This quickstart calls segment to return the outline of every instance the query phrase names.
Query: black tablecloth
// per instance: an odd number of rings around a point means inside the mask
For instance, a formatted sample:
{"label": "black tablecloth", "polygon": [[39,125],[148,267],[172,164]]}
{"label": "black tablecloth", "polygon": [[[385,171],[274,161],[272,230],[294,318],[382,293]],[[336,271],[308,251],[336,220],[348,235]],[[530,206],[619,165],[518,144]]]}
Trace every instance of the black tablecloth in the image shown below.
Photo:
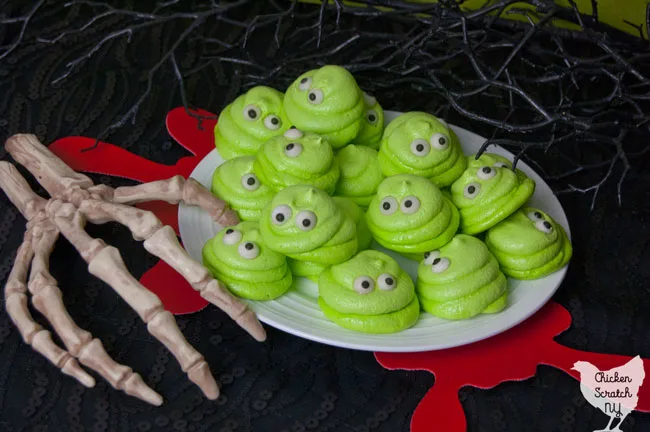
{"label": "black tablecloth", "polygon": [[[426,372],[387,371],[377,364],[372,353],[341,349],[310,342],[268,327],[268,341],[260,345],[247,336],[214,306],[177,320],[187,338],[206,357],[223,390],[217,402],[207,401],[188,380],[171,355],[149,335],[136,314],[109,288],[90,276],[82,259],[66,241],[59,241],[51,259],[52,272],[63,288],[65,305],[78,324],[103,340],[109,353],[118,361],[131,366],[166,399],[162,407],[154,408],[111,388],[100,379],[94,389],[87,389],[65,376],[24,343],[5,312],[0,313],[0,431],[364,431],[407,431],[412,412],[435,380]],[[566,307],[573,316],[573,327],[558,338],[563,344],[580,349],[650,358],[650,205],[650,173],[637,171],[626,179],[622,205],[618,207],[613,189],[604,190],[591,211],[591,196],[576,194],[560,196],[570,222],[575,252],[565,281],[554,299]],[[83,36],[73,34],[60,44],[25,43],[0,63],[0,142],[18,132],[34,133],[46,143],[70,135],[96,136],[123,114],[145,90],[147,73],[174,39],[180,25],[173,23],[148,32],[134,33],[129,44],[125,37],[109,43],[68,78],[53,86],[50,81],[64,70],[65,63],[90,47]],[[466,387],[459,392],[471,431],[585,431],[603,428],[608,418],[586,403],[575,380],[552,368],[540,365],[536,377],[520,382],[506,382],[489,391]],[[166,66],[156,75],[151,93],[137,114],[136,123],[122,126],[106,140],[154,161],[172,163],[186,153],[168,137],[164,124],[165,113],[182,103],[172,70]],[[216,112],[241,91],[238,79],[209,68],[200,78],[188,81],[188,97],[193,104]],[[121,225],[111,224],[89,227],[89,233],[119,247],[132,274],[139,278],[155,262]],[[5,283],[23,234],[25,221],[0,193],[0,284]],[[387,105],[400,109],[421,109],[428,105],[425,95],[394,92],[376,95]],[[54,36],[69,28],[84,10],[75,14],[63,11],[38,21]],[[636,412],[624,422],[623,431],[649,431],[650,415]],[[93,37],[115,30],[123,17],[113,17],[92,27]],[[115,186],[130,183],[122,180],[92,174],[93,180]],[[552,155],[540,155],[539,164],[553,164]],[[266,41],[251,38],[250,51]],[[461,123],[480,132],[481,124]],[[33,188],[43,194],[42,189],[28,176]],[[443,425],[445,412],[436,414]],[[10,160],[3,149],[0,158]]]}

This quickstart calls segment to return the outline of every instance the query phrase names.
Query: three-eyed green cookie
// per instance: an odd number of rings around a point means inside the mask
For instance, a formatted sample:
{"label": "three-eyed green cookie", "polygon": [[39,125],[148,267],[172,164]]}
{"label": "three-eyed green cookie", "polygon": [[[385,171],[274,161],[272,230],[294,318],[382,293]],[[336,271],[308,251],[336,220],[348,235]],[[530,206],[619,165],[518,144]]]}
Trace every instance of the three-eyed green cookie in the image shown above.
{"label": "three-eyed green cookie", "polygon": [[510,277],[524,280],[541,278],[560,269],[566,265],[572,256],[572,245],[563,227],[542,211],[534,208],[523,208],[487,231],[485,239],[487,246],[497,259],[503,272]]}
{"label": "three-eyed green cookie", "polygon": [[382,139],[378,156],[381,168],[385,176],[390,176],[404,173],[418,175],[428,178],[437,186],[441,188],[451,185],[462,174],[466,167],[466,160],[456,135],[446,122],[430,114],[422,112],[409,112],[399,116],[386,126]]}
{"label": "three-eyed green cookie", "polygon": [[264,142],[275,136],[281,135],[290,125],[284,113],[283,104],[284,94],[270,87],[258,86],[241,95],[223,109],[219,116],[217,125],[214,130],[216,149],[225,160],[244,155],[254,155]]}
{"label": "three-eyed green cookie", "polygon": [[476,238],[468,235],[458,234],[447,244],[436,250],[426,253],[418,268],[418,275],[416,290],[423,309],[431,314],[441,318],[453,320],[468,319],[483,313],[498,313],[507,306],[508,292],[506,278],[499,268],[499,264],[483,242]]}
{"label": "three-eyed green cookie", "polygon": [[435,249],[449,242],[458,230],[459,224],[459,215],[457,210],[452,204],[432,182],[423,177],[407,174],[403,174],[385,178],[379,186],[377,194],[370,203],[367,213],[367,223],[376,241],[386,248],[400,253],[411,258],[419,259],[422,253]]}
{"label": "three-eyed green cookie", "polygon": [[317,69],[308,71],[300,76],[290,85],[285,94],[284,107],[286,114],[292,125],[304,131],[321,135],[329,141],[334,149],[339,149],[353,140],[360,131],[366,110],[363,94],[352,74],[342,67],[333,65],[327,65]]}
{"label": "three-eyed green cookie", "polygon": [[382,108],[376,98],[364,92],[363,95],[366,111],[359,131],[353,142],[358,145],[363,145],[375,149],[379,149],[381,139],[384,128],[384,113]]}
{"label": "three-eyed green cookie", "polygon": [[204,265],[208,268],[216,279],[224,283],[232,293],[240,297],[252,300],[269,300],[277,298],[287,292],[292,284],[292,276],[287,263],[286,257],[266,246],[262,240],[257,222],[242,222],[236,226],[223,229],[205,244],[202,251]]}
{"label": "three-eyed green cookie", "polygon": [[230,207],[237,212],[241,220],[247,221],[259,219],[260,211],[273,199],[274,191],[262,183],[255,174],[253,166],[255,160],[255,156],[244,156],[231,159],[218,166],[213,173],[211,188],[211,192],[215,195],[229,203]]}
{"label": "three-eyed green cookie", "polygon": [[343,263],[332,266],[321,274],[318,281],[319,295],[318,303],[324,314],[335,323],[345,328],[361,332],[379,334],[399,332],[412,326],[419,317],[420,307],[411,278],[403,271],[392,257],[374,250],[368,250],[359,253],[353,258]]}
{"label": "three-eyed green cookie", "polygon": [[359,145],[350,144],[337,152],[336,159],[340,168],[340,176],[334,194],[336,196],[346,197],[351,199],[360,206],[366,208],[376,193],[378,186],[384,178],[377,157],[377,151],[371,148]]}
{"label": "three-eyed green cookie", "polygon": [[325,191],[330,195],[334,192],[340,173],[339,166],[329,142],[319,135],[308,133],[293,128],[288,130],[282,135],[269,140],[259,149],[254,166],[255,172],[263,184],[267,185],[276,192],[293,185],[312,185]]}
{"label": "three-eyed green cookie", "polygon": [[352,218],[323,190],[308,185],[295,185],[286,188],[276,194],[270,204],[263,210],[259,221],[261,233],[265,243],[270,248],[290,258],[289,263],[294,276],[303,276],[316,280],[319,274],[329,266],[346,261],[356,253],[358,248],[357,226]]}
{"label": "three-eyed green cookie", "polygon": [[478,159],[473,156],[468,156],[468,166],[460,178],[453,183],[451,187],[452,201],[459,211],[461,219],[461,232],[472,235],[480,233],[494,226],[522,207],[535,191],[535,183],[520,170],[513,171],[511,163],[505,158],[495,154],[485,153]]}

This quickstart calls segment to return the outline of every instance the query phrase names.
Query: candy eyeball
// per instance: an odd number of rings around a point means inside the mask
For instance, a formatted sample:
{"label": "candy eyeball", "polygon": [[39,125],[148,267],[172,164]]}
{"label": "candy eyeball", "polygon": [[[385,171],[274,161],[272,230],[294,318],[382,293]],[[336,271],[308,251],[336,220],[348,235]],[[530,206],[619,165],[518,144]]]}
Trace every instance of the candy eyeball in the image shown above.
{"label": "candy eyeball", "polygon": [[286,205],[281,205],[273,209],[271,217],[272,219],[272,223],[276,225],[282,225],[286,223],[290,219],[292,215],[292,211],[290,207]]}
{"label": "candy eyeball", "polygon": [[449,146],[449,140],[445,135],[438,133],[432,135],[430,142],[432,147],[438,150],[444,150],[448,148]]}
{"label": "candy eyeball", "polygon": [[378,277],[377,284],[379,289],[385,291],[389,291],[395,289],[397,285],[395,277],[392,275],[387,273],[383,273]]}
{"label": "candy eyeball", "polygon": [[425,156],[429,153],[431,148],[430,143],[423,139],[417,139],[411,142],[410,148],[412,153],[417,156],[421,156],[421,157]]}
{"label": "candy eyeball", "polygon": [[290,143],[285,146],[284,154],[288,157],[294,158],[299,156],[302,152],[303,148],[301,144],[299,143]]}
{"label": "candy eyeball", "polygon": [[401,205],[401,209],[402,213],[407,214],[412,214],[418,211],[420,207],[420,202],[418,198],[414,196],[406,196],[402,201]]}
{"label": "candy eyeball", "polygon": [[296,225],[303,231],[309,231],[313,229],[316,225],[317,221],[317,217],[313,212],[309,211],[300,211],[297,215],[295,221]]}
{"label": "candy eyeball", "polygon": [[312,79],[311,77],[305,77],[301,79],[298,86],[299,90],[304,91],[308,90],[311,87]]}
{"label": "candy eyeball", "polygon": [[243,176],[242,175],[241,182],[242,186],[246,189],[250,191],[254,191],[258,189],[261,185],[260,181],[259,180],[256,176],[255,174],[247,174]]}
{"label": "candy eyeball", "polygon": [[309,91],[308,95],[308,99],[311,104],[317,105],[322,103],[324,99],[324,96],[322,90],[318,89],[313,89]]}
{"label": "candy eyeball", "polygon": [[294,127],[292,127],[285,132],[284,135],[285,138],[294,139],[299,139],[303,137],[303,132],[298,129]]}
{"label": "candy eyeball", "polygon": [[241,243],[238,247],[238,252],[241,257],[247,259],[254,259],[258,257],[260,252],[257,244],[253,242],[247,241],[248,242]]}
{"label": "candy eyeball", "polygon": [[252,105],[247,105],[244,109],[243,114],[245,119],[251,121],[256,121],[261,115],[261,109],[255,105],[250,104]]}
{"label": "candy eyeball", "polygon": [[444,257],[435,257],[431,262],[431,269],[433,273],[441,273],[445,271],[449,268],[450,264],[450,260],[448,258]]}
{"label": "candy eyeball", "polygon": [[365,276],[358,276],[354,281],[354,290],[360,294],[367,294],[373,291],[374,287],[374,282],[371,277]]}
{"label": "candy eyeball", "polygon": [[274,115],[269,115],[265,117],[264,122],[265,127],[270,130],[275,130],[279,129],[282,125],[282,121],[281,120],[278,116]]}
{"label": "candy eyeball", "polygon": [[553,227],[551,223],[545,220],[540,220],[535,223],[536,230],[537,229],[545,234],[549,234],[553,229]]}
{"label": "candy eyeball", "polygon": [[396,212],[399,206],[397,201],[393,196],[388,196],[381,200],[380,205],[380,212],[384,215],[390,215]]}
{"label": "candy eyeball", "polygon": [[227,245],[232,245],[236,244],[240,242],[242,238],[242,234],[241,231],[235,230],[231,228],[227,228],[225,232],[223,238],[223,243]]}
{"label": "candy eyeball", "polygon": [[480,184],[476,183],[469,183],[464,189],[463,194],[465,198],[469,199],[473,199],[479,194],[480,190]]}
{"label": "candy eyeball", "polygon": [[424,264],[428,265],[432,265],[434,260],[440,257],[440,252],[437,250],[433,251],[424,253]]}
{"label": "candy eyeball", "polygon": [[531,211],[527,213],[528,218],[533,222],[542,221],[544,220],[544,218],[541,212],[537,211]]}
{"label": "candy eyeball", "polygon": [[369,110],[368,110],[366,114],[366,120],[367,120],[369,124],[373,125],[377,124],[379,118],[377,112],[373,109]]}
{"label": "candy eyeball", "polygon": [[496,175],[496,171],[493,167],[485,166],[480,168],[477,172],[477,177],[480,179],[484,180],[488,180],[492,178]]}

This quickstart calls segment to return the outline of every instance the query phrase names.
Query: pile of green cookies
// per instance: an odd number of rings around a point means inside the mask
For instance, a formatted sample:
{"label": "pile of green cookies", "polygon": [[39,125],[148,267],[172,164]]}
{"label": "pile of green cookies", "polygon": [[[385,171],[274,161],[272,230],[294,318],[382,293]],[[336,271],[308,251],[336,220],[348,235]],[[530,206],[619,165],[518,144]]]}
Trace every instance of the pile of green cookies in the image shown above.
{"label": "pile of green cookies", "polygon": [[[254,300],[272,300],[289,291],[295,277],[307,277],[319,283],[319,305],[327,317],[344,328],[371,333],[392,333],[408,328],[418,320],[421,309],[441,318],[456,320],[502,311],[508,304],[507,276],[519,279],[539,279],[565,266],[573,251],[564,229],[541,210],[525,206],[535,189],[535,183],[503,157],[495,154],[464,156],[457,136],[445,121],[427,113],[411,112],[400,115],[384,129],[384,113],[377,100],[363,92],[347,69],[330,65],[301,74],[284,93],[267,87],[254,87],[223,109],[215,130],[215,146],[226,161],[215,169],[211,191],[230,204],[244,222],[222,230],[203,247],[203,262],[235,295]],[[369,249],[374,240],[385,248],[420,262],[416,284],[389,255]]]}

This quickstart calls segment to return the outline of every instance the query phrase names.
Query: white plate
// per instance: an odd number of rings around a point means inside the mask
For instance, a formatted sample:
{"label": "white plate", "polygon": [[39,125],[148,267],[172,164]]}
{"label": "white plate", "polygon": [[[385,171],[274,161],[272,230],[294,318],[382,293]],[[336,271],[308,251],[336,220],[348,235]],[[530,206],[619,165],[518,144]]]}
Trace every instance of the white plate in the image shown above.
{"label": "white plate", "polygon": [[[443,320],[424,312],[414,327],[398,333],[386,335],[371,335],[343,329],[327,319],[317,305],[317,285],[306,278],[297,278],[296,284],[288,293],[276,300],[264,302],[252,301],[248,302],[262,322],[299,337],[335,346],[360,350],[392,352],[413,352],[444,349],[464,345],[488,338],[515,326],[539,310],[552,296],[559,287],[567,270],[564,268],[544,278],[530,281],[508,280],[510,291],[509,306],[502,313],[481,315],[470,320],[458,321]],[[205,212],[196,207],[191,207],[180,204],[178,217],[180,232],[183,244],[193,258],[201,262],[202,246],[220,230]],[[528,205],[542,209],[564,227],[570,238],[568,222],[560,203],[543,179],[522,161],[517,166],[536,182],[536,189]],[[196,167],[190,176],[209,188],[213,171],[223,160],[214,149]],[[486,139],[471,132],[451,125],[460,140],[465,155],[475,154]],[[416,280],[418,263],[404,258],[375,244],[375,248],[383,251],[394,257],[407,272]],[[499,147],[490,147],[489,152],[500,154],[512,160],[513,154]],[[400,113],[385,111],[386,124]]]}

